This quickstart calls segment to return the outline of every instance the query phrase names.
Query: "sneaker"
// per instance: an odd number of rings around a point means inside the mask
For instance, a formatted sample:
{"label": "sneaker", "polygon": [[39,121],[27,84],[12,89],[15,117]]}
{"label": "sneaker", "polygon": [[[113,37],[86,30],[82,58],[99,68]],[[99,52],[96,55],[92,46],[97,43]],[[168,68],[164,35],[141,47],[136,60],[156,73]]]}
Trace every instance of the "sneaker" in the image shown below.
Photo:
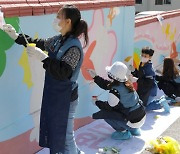
{"label": "sneaker", "polygon": [[132,135],[136,136],[140,136],[141,134],[141,130],[138,128],[133,128],[135,129],[131,129],[130,131]]}
{"label": "sneaker", "polygon": [[131,138],[132,136],[130,132],[128,131],[117,131],[113,133],[112,132],[111,138],[117,140],[126,140]]}
{"label": "sneaker", "polygon": [[170,113],[170,107],[167,100],[165,99],[163,100],[161,100],[161,104],[163,107],[165,112]]}

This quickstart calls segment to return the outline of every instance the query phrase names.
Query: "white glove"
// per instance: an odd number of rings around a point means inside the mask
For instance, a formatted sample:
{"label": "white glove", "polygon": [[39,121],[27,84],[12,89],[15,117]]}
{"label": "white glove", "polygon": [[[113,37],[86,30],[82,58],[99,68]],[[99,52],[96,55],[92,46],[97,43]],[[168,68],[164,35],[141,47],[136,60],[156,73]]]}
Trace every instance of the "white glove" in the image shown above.
{"label": "white glove", "polygon": [[41,61],[42,61],[48,57],[48,55],[44,53],[41,49],[37,47],[27,46],[27,53],[29,57],[34,57]]}
{"label": "white glove", "polygon": [[157,69],[158,70],[155,70],[156,73],[162,75],[162,71]]}
{"label": "white glove", "polygon": [[95,103],[98,99],[97,100],[97,96],[92,96],[92,101],[93,105],[97,105]]}
{"label": "white glove", "polygon": [[87,69],[88,72],[93,79],[95,76],[97,76],[96,72],[92,69]]}
{"label": "white glove", "polygon": [[16,40],[18,38],[19,34],[15,32],[17,31],[15,29],[12,25],[8,24],[4,24],[6,25],[3,25],[3,31],[7,33],[13,40]]}
{"label": "white glove", "polygon": [[131,65],[129,65],[128,69],[132,72],[136,71],[135,70],[135,68]]}
{"label": "white glove", "polygon": [[129,80],[133,83],[137,81],[139,79],[137,78],[132,76],[134,75],[129,75]]}
{"label": "white glove", "polygon": [[180,63],[180,59],[178,59],[174,58],[173,61],[174,59],[174,63]]}

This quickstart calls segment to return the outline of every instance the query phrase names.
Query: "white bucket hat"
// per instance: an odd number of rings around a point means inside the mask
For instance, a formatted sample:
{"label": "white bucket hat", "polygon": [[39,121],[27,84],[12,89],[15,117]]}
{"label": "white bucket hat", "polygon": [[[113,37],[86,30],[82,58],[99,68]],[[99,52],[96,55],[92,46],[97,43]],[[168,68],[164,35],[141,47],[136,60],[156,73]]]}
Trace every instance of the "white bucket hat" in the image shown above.
{"label": "white bucket hat", "polygon": [[111,66],[107,66],[105,69],[108,75],[114,79],[120,82],[124,82],[128,80],[126,76],[128,69],[126,65],[123,63],[118,61],[112,64],[114,65]]}

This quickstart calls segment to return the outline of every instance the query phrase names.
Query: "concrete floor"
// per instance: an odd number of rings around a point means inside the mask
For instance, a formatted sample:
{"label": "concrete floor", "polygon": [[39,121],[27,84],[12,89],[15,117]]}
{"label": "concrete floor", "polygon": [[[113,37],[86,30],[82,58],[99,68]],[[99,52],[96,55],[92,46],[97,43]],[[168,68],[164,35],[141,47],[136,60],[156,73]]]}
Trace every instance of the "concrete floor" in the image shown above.
{"label": "concrete floor", "polygon": [[[180,143],[180,118],[179,118],[164,132],[163,132],[161,136],[169,136],[175,139]],[[147,151],[144,151],[140,154],[151,154],[151,153]]]}

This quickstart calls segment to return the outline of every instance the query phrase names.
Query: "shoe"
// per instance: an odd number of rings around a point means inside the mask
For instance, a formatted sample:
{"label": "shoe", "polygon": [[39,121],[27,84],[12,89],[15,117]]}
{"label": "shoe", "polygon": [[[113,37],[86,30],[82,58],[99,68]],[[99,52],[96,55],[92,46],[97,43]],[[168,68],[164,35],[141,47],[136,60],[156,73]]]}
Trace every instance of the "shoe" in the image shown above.
{"label": "shoe", "polygon": [[167,100],[166,99],[162,99],[161,102],[162,107],[163,106],[165,112],[170,113],[170,107]]}
{"label": "shoe", "polygon": [[131,130],[130,129],[131,134],[135,136],[140,136],[141,134],[141,130],[139,128],[135,128]]}
{"label": "shoe", "polygon": [[117,131],[113,133],[112,132],[111,138],[117,140],[126,140],[131,138],[132,136],[130,132],[128,131]]}

